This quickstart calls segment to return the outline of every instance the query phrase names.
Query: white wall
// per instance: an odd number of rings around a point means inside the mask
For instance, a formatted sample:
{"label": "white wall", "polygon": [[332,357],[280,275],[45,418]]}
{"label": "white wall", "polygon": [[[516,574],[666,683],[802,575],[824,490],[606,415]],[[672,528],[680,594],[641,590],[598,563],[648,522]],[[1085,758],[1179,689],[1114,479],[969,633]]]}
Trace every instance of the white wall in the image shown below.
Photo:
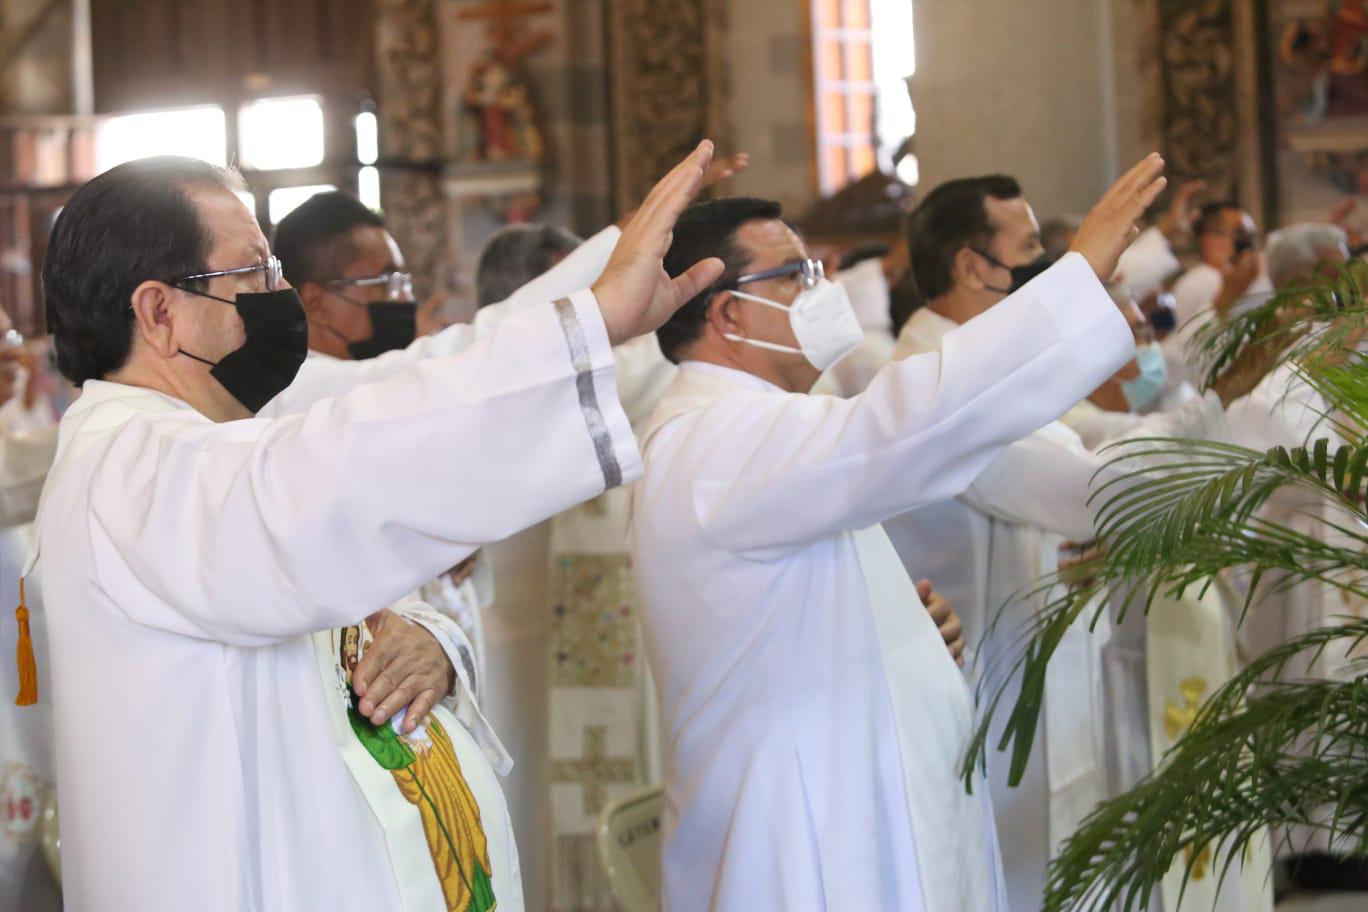
{"label": "white wall", "polygon": [[789,215],[798,216],[817,199],[813,168],[814,143],[807,120],[811,49],[808,44],[806,5],[810,0],[735,0],[726,4],[728,24],[726,49],[730,82],[729,111],[734,149],[751,153],[751,169],[734,180],[730,192],[780,200]]}
{"label": "white wall", "polygon": [[[1040,217],[1084,213],[1112,181],[1118,165],[1112,0],[914,0],[917,70],[912,79],[922,193],[947,179],[996,172],[1017,176]],[[1117,0],[1118,6],[1135,0]]]}

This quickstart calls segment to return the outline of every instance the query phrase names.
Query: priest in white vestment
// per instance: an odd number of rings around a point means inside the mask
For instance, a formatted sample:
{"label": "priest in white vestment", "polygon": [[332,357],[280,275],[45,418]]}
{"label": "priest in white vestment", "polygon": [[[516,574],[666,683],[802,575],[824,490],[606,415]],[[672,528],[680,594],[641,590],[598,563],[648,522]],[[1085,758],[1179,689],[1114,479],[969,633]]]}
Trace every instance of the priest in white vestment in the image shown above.
{"label": "priest in white vestment", "polygon": [[1149,157],[1120,181],[1088,219],[1072,254],[992,313],[951,335],[937,353],[889,365],[854,399],[804,395],[822,372],[859,342],[861,331],[839,286],[826,282],[772,202],[725,199],[693,209],[678,224],[667,265],[677,269],[698,250],[722,255],[728,271],[657,332],[664,352],[681,363],[681,373],[642,436],[646,474],[634,490],[634,547],[649,657],[660,694],[667,747],[663,897],[666,910],[861,908],[968,912],[1006,908],[989,804],[981,787],[966,795],[958,767],[973,726],[973,699],[879,523],[903,511],[958,494],[1002,446],[1056,417],[1133,355],[1132,335],[1096,277],[1111,274],[1131,224],[1162,187],[1159,156]]}
{"label": "priest in white vestment", "polygon": [[[457,357],[433,358],[282,419],[250,417],[294,379],[307,351],[303,310],[225,171],[185,159],[155,159],[119,166],[79,190],[57,220],[44,274],[47,307],[62,371],[85,387],[63,420],[57,457],[39,508],[36,568],[46,587],[63,827],[64,890],[68,909],[522,908],[517,858],[485,746],[436,702],[435,679],[468,687],[435,625],[432,645],[401,680],[385,680],[357,625],[481,545],[633,477],[640,457],[613,387],[612,344],[651,329],[721,270],[710,262],[671,283],[659,267],[673,220],[697,187],[712,148],[705,143],[656,187],[595,288],[527,310]],[[392,622],[381,617],[374,650]],[[452,481],[479,475],[477,488]]]}
{"label": "priest in white vestment", "polygon": [[[1181,597],[1156,592],[1146,611],[1145,600],[1119,592],[1109,603],[1111,630],[1100,645],[1105,751],[1110,795],[1120,794],[1160,767],[1164,756],[1188,729],[1200,704],[1241,668],[1237,631],[1241,604],[1221,578],[1211,587],[1190,590]],[[1149,905],[1152,912],[1175,912],[1181,900],[1220,912],[1265,912],[1272,909],[1271,853],[1267,841],[1256,841],[1226,878],[1221,877],[1225,859],[1207,848],[1196,856],[1178,856]],[[1163,388],[1163,376],[1150,377],[1145,394],[1137,394],[1136,380],[1145,381],[1144,371],[1114,377],[1061,418],[1089,450],[1100,452],[1117,441],[1171,434],[1173,419],[1158,414],[1141,415],[1131,411]],[[1152,333],[1134,301],[1121,289],[1121,302],[1136,332],[1140,352],[1154,352]],[[1248,402],[1248,397],[1233,402],[1226,421]],[[1228,435],[1227,425],[1208,430]]]}
{"label": "priest in white vestment", "polygon": [[1195,241],[1200,260],[1183,274],[1173,285],[1174,305],[1177,328],[1164,342],[1175,381],[1199,385],[1199,371],[1191,365],[1187,348],[1198,330],[1213,316],[1219,316],[1245,294],[1264,294],[1273,289],[1259,246],[1259,235],[1251,215],[1234,202],[1213,202],[1203,206],[1194,227]]}
{"label": "priest in white vestment", "polygon": [[[1095,533],[1088,497],[1109,457],[1092,452],[1066,424],[1053,420],[1005,448],[980,469],[960,496],[887,521],[887,531],[908,571],[928,576],[953,600],[964,621],[972,674],[1013,659],[1019,634],[1046,598],[1015,599],[1057,568],[1065,544],[1090,542]],[[1091,633],[1083,617],[1066,636],[1048,671],[1039,745],[1018,787],[1008,787],[1006,757],[993,751],[987,762],[1011,908],[1035,908],[1042,898],[1047,860],[1108,790],[1107,743],[1110,727],[1104,717],[1102,659],[1108,626]],[[958,331],[1009,302],[1013,270],[1033,262],[1041,251],[1034,214],[1015,180],[1000,175],[951,181],[928,193],[909,221],[910,255],[916,280],[927,301],[901,330],[896,359],[938,352]],[[1140,435],[1207,437],[1220,434],[1225,402],[1240,396],[1253,383],[1242,373],[1204,397],[1187,402],[1173,413],[1149,417]],[[1117,388],[1139,408],[1150,405],[1163,389],[1163,358],[1149,338],[1139,350],[1134,336]],[[1132,303],[1126,311],[1133,333],[1144,333],[1148,326]],[[1012,602],[992,639],[984,639],[1001,607]],[[1015,696],[1015,681],[1001,704],[1010,708]]]}
{"label": "priest in white vestment", "polygon": [[[1322,437],[1330,439],[1331,452],[1343,442],[1332,422],[1343,417],[1330,412],[1326,400],[1288,365],[1272,373],[1249,397],[1231,410],[1233,442],[1260,451],[1276,446],[1291,448],[1307,445]],[[1364,615],[1365,607],[1330,584],[1307,580],[1281,591],[1267,591],[1257,594],[1242,630],[1251,654],[1256,655],[1312,630],[1337,624],[1345,618]],[[1331,224],[1306,223],[1289,226],[1270,235],[1267,251],[1270,274],[1277,288],[1332,273],[1348,259],[1348,239],[1343,229]],[[1335,541],[1340,535],[1333,525],[1353,527],[1354,518],[1329,500],[1306,491],[1288,488],[1275,492],[1261,512],[1268,519],[1308,535]],[[1278,858],[1353,852],[1353,847],[1330,845],[1325,828],[1296,827],[1274,839]],[[1343,647],[1327,649],[1309,667],[1300,659],[1291,666],[1292,673],[1331,678],[1353,675],[1353,666]],[[1266,588],[1277,582],[1276,578],[1263,581]],[[1368,350],[1360,341],[1359,351]]]}

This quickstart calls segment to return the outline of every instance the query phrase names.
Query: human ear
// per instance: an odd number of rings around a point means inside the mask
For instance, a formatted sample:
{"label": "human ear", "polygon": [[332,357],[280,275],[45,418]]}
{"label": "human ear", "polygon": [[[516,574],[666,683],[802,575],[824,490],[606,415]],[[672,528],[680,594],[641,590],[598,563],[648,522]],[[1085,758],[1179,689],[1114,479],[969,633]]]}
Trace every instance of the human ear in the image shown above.
{"label": "human ear", "polygon": [[980,290],[984,289],[984,283],[978,271],[981,265],[982,258],[965,246],[957,252],[952,263],[952,278],[955,285],[964,285],[974,290]]}
{"label": "human ear", "polygon": [[135,331],[151,349],[164,358],[171,358],[179,352],[175,329],[178,298],[181,294],[164,283],[155,281],[145,281],[135,288],[130,298],[130,306],[134,317]]}
{"label": "human ear", "polygon": [[315,282],[303,282],[297,290],[307,317],[312,320],[325,316],[326,311],[326,302],[327,292],[321,285]]}
{"label": "human ear", "polygon": [[737,308],[740,301],[728,291],[720,291],[715,293],[708,305],[708,321],[716,327],[721,334],[737,334],[741,327],[737,317]]}

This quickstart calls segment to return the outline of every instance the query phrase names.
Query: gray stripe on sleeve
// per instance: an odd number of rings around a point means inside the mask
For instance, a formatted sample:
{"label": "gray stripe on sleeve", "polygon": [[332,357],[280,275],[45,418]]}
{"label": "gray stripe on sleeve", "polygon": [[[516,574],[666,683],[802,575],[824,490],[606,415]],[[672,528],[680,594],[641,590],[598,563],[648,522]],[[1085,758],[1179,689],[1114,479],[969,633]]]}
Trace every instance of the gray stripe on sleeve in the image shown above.
{"label": "gray stripe on sleeve", "polygon": [[619,487],[623,481],[622,472],[614,451],[612,438],[598,402],[593,379],[592,364],[583,327],[574,306],[568,298],[561,298],[555,302],[554,306],[566,339],[573,368],[576,372],[576,384],[580,406],[599,461],[606,488]]}

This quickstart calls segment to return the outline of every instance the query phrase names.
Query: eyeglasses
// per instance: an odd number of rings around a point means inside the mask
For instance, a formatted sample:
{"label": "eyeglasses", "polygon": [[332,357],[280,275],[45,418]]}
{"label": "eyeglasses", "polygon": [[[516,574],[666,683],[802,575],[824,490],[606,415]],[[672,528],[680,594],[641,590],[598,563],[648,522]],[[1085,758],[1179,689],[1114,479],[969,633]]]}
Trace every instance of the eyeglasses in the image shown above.
{"label": "eyeglasses", "polygon": [[281,286],[283,275],[281,264],[277,257],[273,255],[268,257],[262,262],[257,264],[224,270],[207,272],[183,276],[168,283],[176,287],[195,280],[205,280],[224,276],[241,275],[257,272],[264,272],[267,290],[272,291],[276,290]]}
{"label": "eyeglasses", "polygon": [[770,269],[738,277],[733,284],[737,286],[760,281],[797,275],[800,277],[804,288],[813,288],[824,278],[824,267],[819,260],[805,259],[795,261]]}
{"label": "eyeglasses", "polygon": [[375,277],[363,278],[345,278],[325,280],[319,284],[334,287],[341,286],[367,289],[381,287],[385,288],[385,301],[412,301],[414,296],[412,274],[400,272],[388,272]]}

